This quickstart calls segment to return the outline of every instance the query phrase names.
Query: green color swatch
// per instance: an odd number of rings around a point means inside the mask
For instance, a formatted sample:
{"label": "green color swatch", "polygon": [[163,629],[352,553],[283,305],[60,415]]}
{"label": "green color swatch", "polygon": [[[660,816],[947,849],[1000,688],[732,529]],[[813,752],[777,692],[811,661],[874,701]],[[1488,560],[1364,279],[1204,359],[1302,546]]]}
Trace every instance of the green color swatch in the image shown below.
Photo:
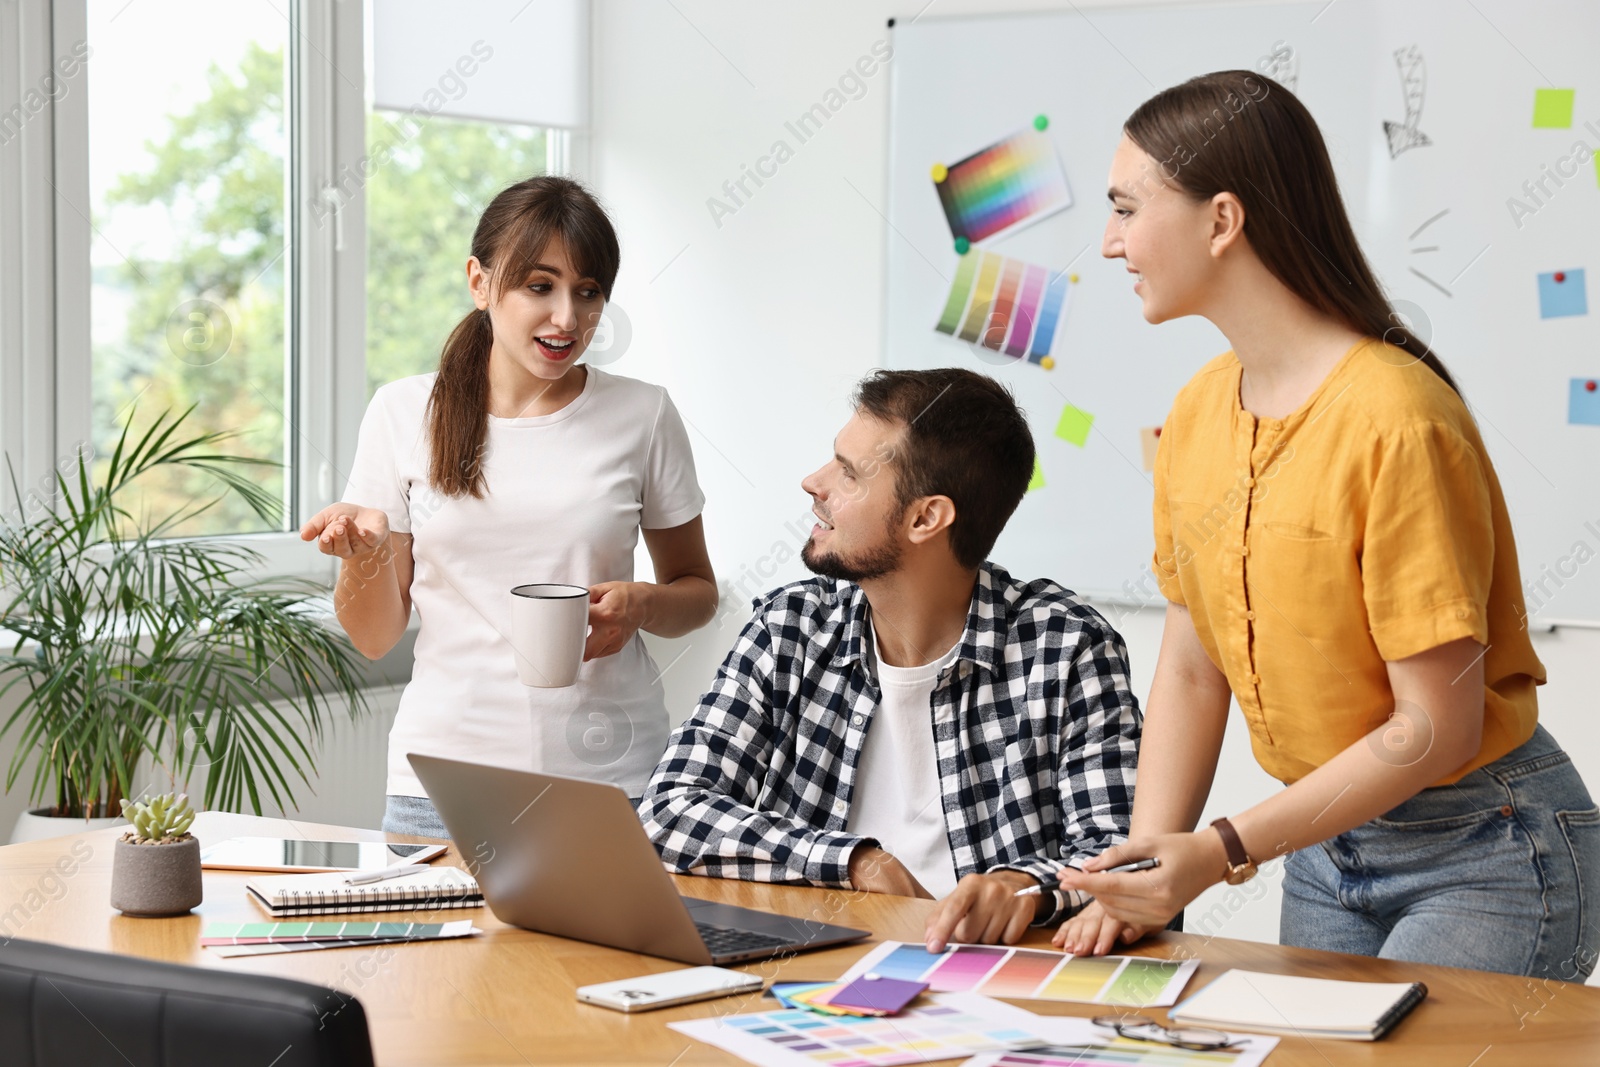
{"label": "green color swatch", "polygon": [[1111,985],[1102,995],[1103,1003],[1142,1007],[1160,998],[1170,981],[1182,965],[1182,961],[1130,958]]}

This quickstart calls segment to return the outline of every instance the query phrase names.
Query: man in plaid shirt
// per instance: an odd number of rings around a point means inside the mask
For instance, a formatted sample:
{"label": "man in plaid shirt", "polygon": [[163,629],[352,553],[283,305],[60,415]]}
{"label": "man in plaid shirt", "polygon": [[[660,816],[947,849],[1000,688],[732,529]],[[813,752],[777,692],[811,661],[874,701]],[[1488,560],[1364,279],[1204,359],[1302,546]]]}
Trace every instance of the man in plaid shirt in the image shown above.
{"label": "man in plaid shirt", "polygon": [[819,577],[781,587],[755,603],[756,609],[694,713],[673,733],[640,803],[641,820],[669,868],[680,872],[941,898],[926,932],[930,950],[948,942],[1015,942],[1028,926],[1057,922],[1082,906],[1083,899],[1056,890],[1018,898],[1020,891],[1127,838],[1142,716],[1131,690],[1124,642],[1101,615],[1051,580],[1019,582],[985,559],[1030,482],[1036,456],[1025,418],[1002,385],[968,370],[878,371],[858,386],[854,416],[836,438],[834,459],[802,482],[819,520],[801,554]]}

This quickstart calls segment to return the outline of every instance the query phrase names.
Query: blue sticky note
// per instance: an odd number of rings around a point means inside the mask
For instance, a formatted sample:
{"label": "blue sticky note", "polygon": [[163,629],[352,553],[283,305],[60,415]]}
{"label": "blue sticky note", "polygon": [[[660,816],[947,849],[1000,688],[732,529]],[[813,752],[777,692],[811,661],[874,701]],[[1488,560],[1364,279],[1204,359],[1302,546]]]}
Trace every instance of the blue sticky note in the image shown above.
{"label": "blue sticky note", "polygon": [[1586,282],[1584,268],[1566,270],[1538,274],[1538,285],[1541,318],[1550,318],[1583,315],[1587,314]]}
{"label": "blue sticky note", "polygon": [[1600,426],[1600,378],[1575,378],[1570,380],[1568,424]]}

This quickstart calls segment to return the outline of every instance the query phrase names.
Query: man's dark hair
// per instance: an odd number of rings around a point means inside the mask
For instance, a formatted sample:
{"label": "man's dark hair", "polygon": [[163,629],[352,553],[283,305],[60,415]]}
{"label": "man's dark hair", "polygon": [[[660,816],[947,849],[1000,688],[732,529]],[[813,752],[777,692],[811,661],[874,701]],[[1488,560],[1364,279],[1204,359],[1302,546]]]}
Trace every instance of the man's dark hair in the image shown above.
{"label": "man's dark hair", "polygon": [[975,568],[984,561],[1027,490],[1035,466],[1035,448],[1025,416],[1006,387],[987,376],[957,367],[925,370],[878,370],[860,382],[852,402],[857,411],[901,429],[901,439],[891,459],[899,511],[918,498],[942,494],[954,502],[956,517],[948,531],[952,553],[963,567]]}

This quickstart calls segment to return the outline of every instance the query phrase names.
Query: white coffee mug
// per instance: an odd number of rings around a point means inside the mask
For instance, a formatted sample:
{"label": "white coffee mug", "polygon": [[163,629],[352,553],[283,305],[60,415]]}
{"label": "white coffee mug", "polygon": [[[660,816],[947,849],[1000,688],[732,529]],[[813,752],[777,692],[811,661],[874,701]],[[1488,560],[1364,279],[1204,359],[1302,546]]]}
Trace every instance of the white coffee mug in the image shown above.
{"label": "white coffee mug", "polygon": [[538,583],[521,585],[511,588],[511,642],[520,681],[530,687],[551,688],[571,686],[575,681],[581,664],[588,631],[589,592],[585,587],[562,584]]}

